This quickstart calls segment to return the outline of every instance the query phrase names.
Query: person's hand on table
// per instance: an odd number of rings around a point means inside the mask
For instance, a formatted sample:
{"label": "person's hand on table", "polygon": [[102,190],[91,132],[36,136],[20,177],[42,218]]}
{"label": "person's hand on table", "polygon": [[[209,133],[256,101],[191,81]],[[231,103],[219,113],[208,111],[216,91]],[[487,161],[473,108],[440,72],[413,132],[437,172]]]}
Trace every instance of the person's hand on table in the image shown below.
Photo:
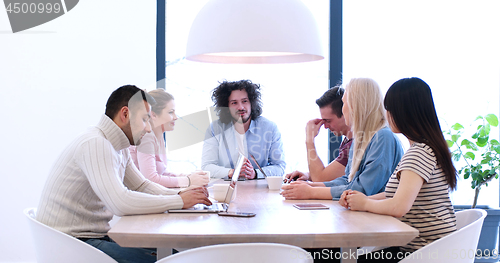
{"label": "person's hand on table", "polygon": [[320,127],[326,122],[322,119],[313,119],[309,121],[308,121],[306,125],[306,142],[311,143],[315,140],[313,139],[318,135]]}
{"label": "person's hand on table", "polygon": [[349,190],[350,192],[345,196],[345,200],[347,204],[347,207],[354,211],[367,211],[366,207],[367,201],[368,199],[366,195],[358,191],[355,191]]}
{"label": "person's hand on table", "polygon": [[285,177],[285,183],[288,183],[292,181],[299,180],[307,181],[309,179],[309,175],[308,173],[304,173],[296,170],[291,173],[286,174]]}
{"label": "person's hand on table", "polygon": [[197,170],[191,173],[188,177],[190,181],[190,186],[207,186],[210,180],[206,172]]}
{"label": "person's hand on table", "polygon": [[286,184],[282,186],[283,191],[280,194],[287,200],[305,200],[310,199],[312,198],[312,194],[313,188],[308,182],[304,181],[295,181],[288,184]]}
{"label": "person's hand on table", "polygon": [[348,204],[346,200],[347,195],[348,195],[352,192],[354,191],[351,190],[345,190],[342,194],[340,198],[339,199],[339,204],[345,208],[347,209],[349,208]]}
{"label": "person's hand on table", "polygon": [[245,158],[246,159],[245,162],[242,167],[240,173],[240,177],[244,177],[247,179],[254,179],[256,176],[256,174],[252,164],[251,163],[249,159]]}
{"label": "person's hand on table", "polygon": [[[253,179],[257,176],[256,175],[255,171],[249,159],[245,158],[245,162],[242,167],[240,171],[239,177],[244,177],[247,179]],[[234,169],[230,169],[228,173],[228,177],[231,178],[232,178],[234,171]]]}
{"label": "person's hand on table", "polygon": [[207,205],[212,205],[212,203],[208,198],[209,194],[207,189],[204,187],[191,187],[181,191],[178,193],[181,197],[183,201],[184,204],[182,208],[188,208],[193,206],[199,203]]}

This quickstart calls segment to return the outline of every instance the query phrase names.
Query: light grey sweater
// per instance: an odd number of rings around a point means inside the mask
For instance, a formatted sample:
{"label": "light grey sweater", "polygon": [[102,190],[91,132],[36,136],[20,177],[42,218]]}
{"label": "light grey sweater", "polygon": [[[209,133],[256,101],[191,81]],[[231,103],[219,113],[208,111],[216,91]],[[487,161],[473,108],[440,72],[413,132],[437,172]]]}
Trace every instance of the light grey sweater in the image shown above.
{"label": "light grey sweater", "polygon": [[113,214],[120,216],[137,214],[162,213],[169,209],[181,209],[184,203],[176,190],[168,189],[145,179],[135,166],[131,160],[128,148],[130,144],[128,139],[121,129],[107,116],[103,115],[97,126],[91,128],[76,139],[65,149],[52,168],[44,188],[37,212],[37,220],[60,231],[76,237],[85,238],[104,237],[110,228],[108,223],[112,218]]}

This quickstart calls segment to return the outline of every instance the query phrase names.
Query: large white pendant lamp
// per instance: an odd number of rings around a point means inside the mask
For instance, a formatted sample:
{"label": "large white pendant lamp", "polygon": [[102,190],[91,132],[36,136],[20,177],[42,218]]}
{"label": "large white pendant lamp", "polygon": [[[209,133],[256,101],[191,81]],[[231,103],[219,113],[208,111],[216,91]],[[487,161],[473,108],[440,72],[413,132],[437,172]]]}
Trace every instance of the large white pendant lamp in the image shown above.
{"label": "large white pendant lamp", "polygon": [[301,0],[210,0],[201,10],[195,19],[191,27],[188,38],[186,53],[186,60],[214,63],[226,63],[233,64],[237,63],[254,64],[289,63],[305,62],[320,60],[324,58],[320,41],[319,33],[315,19],[310,11]]}

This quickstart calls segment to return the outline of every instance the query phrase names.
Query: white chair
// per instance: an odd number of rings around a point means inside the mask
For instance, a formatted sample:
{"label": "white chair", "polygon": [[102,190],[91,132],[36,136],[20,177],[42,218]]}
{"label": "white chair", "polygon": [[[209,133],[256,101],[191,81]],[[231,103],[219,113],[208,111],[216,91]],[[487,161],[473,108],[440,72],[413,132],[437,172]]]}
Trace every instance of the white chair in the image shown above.
{"label": "white chair", "polygon": [[263,263],[275,263],[279,262],[296,263],[312,263],[313,261],[312,257],[303,249],[299,247],[285,244],[265,243],[238,243],[234,244],[225,244],[208,246],[190,249],[167,257],[156,262],[159,263],[178,263],[193,262],[216,263],[232,263],[236,262],[241,263],[252,263],[256,262]]}
{"label": "white chair", "polygon": [[457,230],[450,234],[427,245],[411,254],[404,259],[399,262],[401,263],[423,262],[456,263],[472,263],[475,259],[475,255],[482,226],[484,219],[487,215],[486,211],[478,209],[470,209],[468,210],[460,211],[456,213],[457,221]]}
{"label": "white chair", "polygon": [[36,252],[37,262],[40,263],[86,263],[90,262],[103,263],[118,263],[114,259],[94,247],[71,236],[56,230],[41,223],[36,220],[36,208],[26,208],[24,213],[28,219],[29,224],[33,238]]}

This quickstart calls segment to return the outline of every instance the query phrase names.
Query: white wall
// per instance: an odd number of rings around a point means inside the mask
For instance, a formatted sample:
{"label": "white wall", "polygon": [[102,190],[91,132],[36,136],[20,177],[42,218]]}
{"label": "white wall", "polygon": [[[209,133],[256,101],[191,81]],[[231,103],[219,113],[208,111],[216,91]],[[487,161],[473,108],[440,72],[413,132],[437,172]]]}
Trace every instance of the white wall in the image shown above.
{"label": "white wall", "polygon": [[155,85],[156,1],[87,0],[79,2],[77,6],[65,15],[38,27],[13,35],[3,4],[0,4],[0,136],[1,140],[0,171],[2,182],[0,193],[1,206],[0,229],[0,262],[35,262],[35,255],[27,223],[22,213],[24,208],[37,206],[41,192],[51,166],[62,150],[76,135],[87,127],[96,124],[104,110],[105,102],[112,91],[123,84],[134,84],[143,87]]}

